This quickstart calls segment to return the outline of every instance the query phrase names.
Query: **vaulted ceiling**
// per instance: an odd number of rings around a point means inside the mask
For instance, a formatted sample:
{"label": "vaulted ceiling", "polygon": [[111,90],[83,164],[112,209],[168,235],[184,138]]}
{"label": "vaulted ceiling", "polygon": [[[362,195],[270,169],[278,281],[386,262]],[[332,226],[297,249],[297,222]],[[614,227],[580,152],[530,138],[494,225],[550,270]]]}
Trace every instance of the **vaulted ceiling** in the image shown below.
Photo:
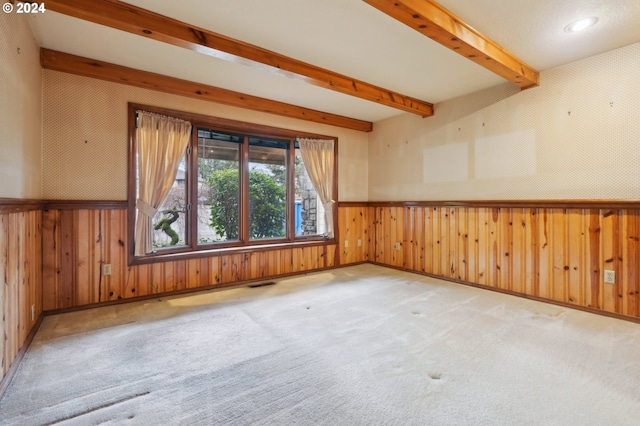
{"label": "vaulted ceiling", "polygon": [[[428,117],[433,113],[433,104],[507,82],[526,88],[538,84],[537,72],[640,41],[640,0],[538,0],[534,1],[504,0],[367,0],[132,0],[125,2],[111,0],[48,0],[46,13],[30,16],[30,24],[41,47],[44,67],[117,81],[258,110],[367,131],[373,122],[406,112]],[[564,30],[569,23],[583,17],[598,17],[597,25],[580,33],[569,33]]]}

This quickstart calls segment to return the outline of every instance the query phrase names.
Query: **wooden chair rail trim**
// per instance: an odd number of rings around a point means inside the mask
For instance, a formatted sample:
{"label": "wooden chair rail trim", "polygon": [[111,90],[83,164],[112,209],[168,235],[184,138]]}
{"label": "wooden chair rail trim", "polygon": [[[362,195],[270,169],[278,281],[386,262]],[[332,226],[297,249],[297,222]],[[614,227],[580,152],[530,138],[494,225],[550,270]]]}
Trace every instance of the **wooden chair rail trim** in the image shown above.
{"label": "wooden chair rail trim", "polygon": [[122,209],[126,209],[128,204],[126,200],[43,200],[43,210],[103,210]]}
{"label": "wooden chair rail trim", "polygon": [[23,212],[35,210],[42,210],[43,206],[42,200],[30,199],[6,198],[0,198],[0,214],[5,214]]}
{"label": "wooden chair rail trim", "polygon": [[602,199],[565,199],[557,200],[546,199],[542,200],[444,200],[422,201],[370,201],[366,204],[370,207],[468,207],[491,208],[564,208],[605,209],[609,208],[620,209],[633,209],[640,208],[640,200],[634,199],[627,200],[617,199],[606,200]]}
{"label": "wooden chair rail trim", "polygon": [[368,207],[369,203],[366,201],[341,201],[339,202],[338,203],[338,207],[346,207],[344,208],[351,207]]}
{"label": "wooden chair rail trim", "polygon": [[[499,208],[503,207],[530,208],[587,208],[604,209],[608,208],[625,209],[633,209],[640,208],[640,200],[633,199],[627,200],[616,199],[608,200],[597,199],[573,200],[546,200],[444,200],[422,201],[342,201],[338,202],[338,207],[436,207],[440,206],[449,207],[474,207]],[[13,213],[34,210],[78,210],[85,209],[89,210],[126,209],[128,205],[126,200],[45,200],[0,198],[0,214]]]}
{"label": "wooden chair rail trim", "polygon": [[94,210],[127,209],[127,201],[111,200],[48,200],[26,199],[0,198],[0,214],[5,214],[23,212],[37,210],[82,210],[80,209]]}

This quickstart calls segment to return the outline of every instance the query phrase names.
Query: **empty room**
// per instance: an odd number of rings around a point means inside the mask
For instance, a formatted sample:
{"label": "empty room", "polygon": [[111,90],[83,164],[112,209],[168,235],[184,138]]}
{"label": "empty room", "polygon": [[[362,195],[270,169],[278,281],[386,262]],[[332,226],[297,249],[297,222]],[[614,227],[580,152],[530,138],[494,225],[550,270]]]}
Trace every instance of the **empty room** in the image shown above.
{"label": "empty room", "polygon": [[640,414],[640,17],[638,0],[585,1],[429,0],[46,0],[39,2],[4,1],[0,26],[0,425],[100,424],[307,425],[637,425]]}

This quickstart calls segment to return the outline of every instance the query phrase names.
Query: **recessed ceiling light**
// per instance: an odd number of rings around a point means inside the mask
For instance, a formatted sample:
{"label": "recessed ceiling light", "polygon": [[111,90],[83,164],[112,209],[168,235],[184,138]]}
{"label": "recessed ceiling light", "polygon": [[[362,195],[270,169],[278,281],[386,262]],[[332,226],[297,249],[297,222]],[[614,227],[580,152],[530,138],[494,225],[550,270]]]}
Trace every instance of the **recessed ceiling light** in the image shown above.
{"label": "recessed ceiling light", "polygon": [[596,24],[599,18],[595,17],[589,17],[591,18],[586,18],[578,20],[568,25],[564,29],[564,31],[569,33],[582,31]]}

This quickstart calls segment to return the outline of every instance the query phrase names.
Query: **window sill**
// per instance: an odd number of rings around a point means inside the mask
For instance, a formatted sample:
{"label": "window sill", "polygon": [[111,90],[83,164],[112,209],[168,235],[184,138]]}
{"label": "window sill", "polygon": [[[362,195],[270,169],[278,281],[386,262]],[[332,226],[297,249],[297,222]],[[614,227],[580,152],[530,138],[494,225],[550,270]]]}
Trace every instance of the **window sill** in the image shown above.
{"label": "window sill", "polygon": [[187,260],[210,257],[259,252],[278,250],[296,248],[301,248],[317,246],[325,246],[337,244],[337,239],[314,238],[302,241],[264,244],[246,245],[240,246],[198,250],[188,250],[168,253],[158,252],[142,256],[136,256],[130,259],[129,266]]}

